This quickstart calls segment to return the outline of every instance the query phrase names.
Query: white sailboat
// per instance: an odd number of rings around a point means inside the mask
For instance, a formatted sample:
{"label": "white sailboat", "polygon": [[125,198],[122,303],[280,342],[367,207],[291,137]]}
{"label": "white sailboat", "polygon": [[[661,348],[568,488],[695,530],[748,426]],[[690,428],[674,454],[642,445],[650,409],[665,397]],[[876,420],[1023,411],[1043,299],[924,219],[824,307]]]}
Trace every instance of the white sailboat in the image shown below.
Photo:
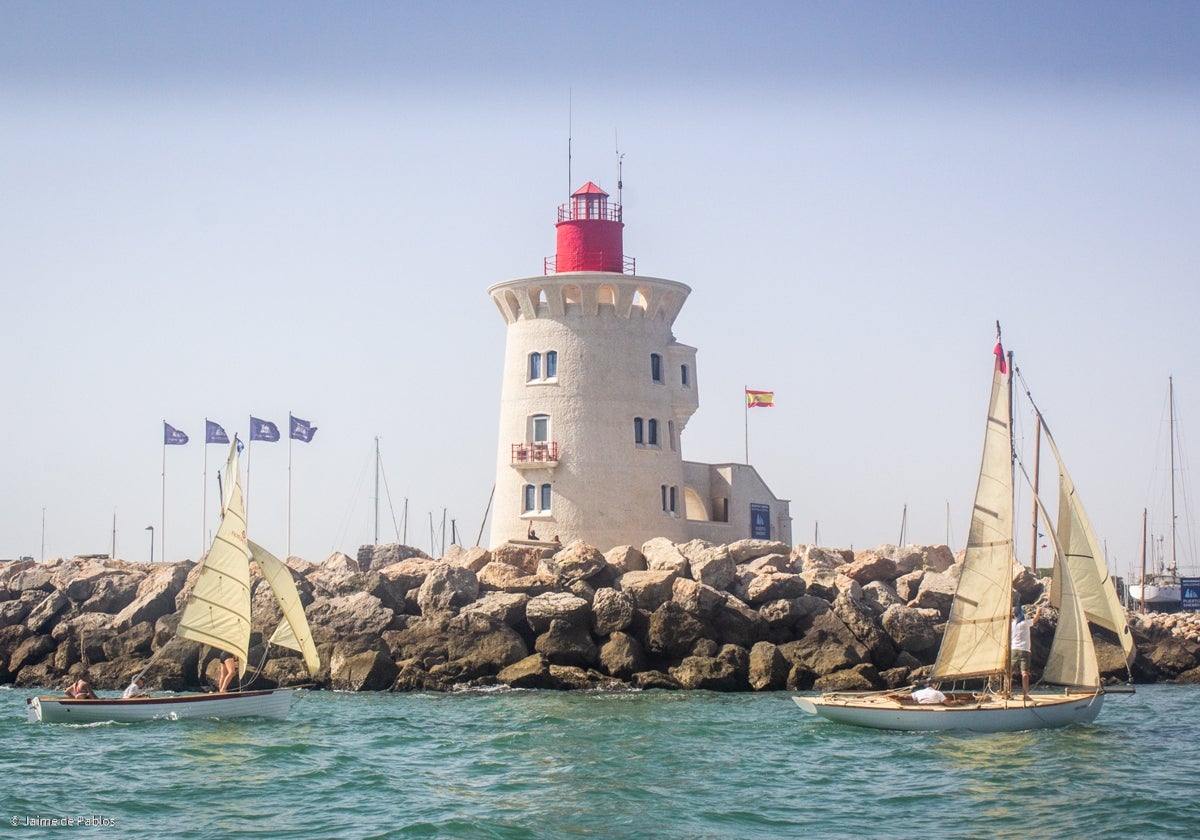
{"label": "white sailboat", "polygon": [[931,678],[940,685],[978,681],[984,686],[978,690],[946,690],[944,702],[922,706],[911,697],[910,690],[869,693],[828,693],[818,697],[793,697],[802,710],[834,721],[873,728],[897,730],[963,730],[994,732],[1056,727],[1095,720],[1105,700],[1088,620],[1117,633],[1129,664],[1133,657],[1132,636],[1082,505],[1051,436],[1046,432],[1060,467],[1059,523],[1052,536],[1056,555],[1051,604],[1059,609],[1058,625],[1042,681],[1060,686],[1063,690],[1014,696],[1009,662],[1014,569],[1013,530],[1013,460],[1011,434],[1011,374],[998,338],[983,456],[962,573]]}
{"label": "white sailboat", "polygon": [[[237,656],[240,678],[245,674],[251,629],[250,558],[256,560],[284,615],[269,642],[300,652],[311,674],[319,671],[320,662],[295,583],[287,566],[260,546],[247,539],[244,506],[239,471],[238,442],[235,437],[226,464],[224,508],[223,518],[183,609],[176,637],[206,644]],[[128,699],[79,699],[54,696],[31,697],[27,706],[29,720],[53,723],[127,722],[154,719],[257,717],[282,718],[288,716],[295,688],[280,688],[267,690],[144,696]]]}
{"label": "white sailboat", "polygon": [[1161,558],[1156,559],[1156,570],[1148,572],[1145,567],[1145,550],[1143,545],[1143,565],[1140,582],[1128,586],[1131,605],[1143,611],[1154,611],[1173,612],[1178,610],[1182,603],[1182,581],[1179,574],[1176,552],[1177,547],[1175,494],[1176,454],[1176,439],[1173,378],[1169,377],[1170,492],[1171,506],[1170,529],[1171,535],[1169,564],[1164,565]]}

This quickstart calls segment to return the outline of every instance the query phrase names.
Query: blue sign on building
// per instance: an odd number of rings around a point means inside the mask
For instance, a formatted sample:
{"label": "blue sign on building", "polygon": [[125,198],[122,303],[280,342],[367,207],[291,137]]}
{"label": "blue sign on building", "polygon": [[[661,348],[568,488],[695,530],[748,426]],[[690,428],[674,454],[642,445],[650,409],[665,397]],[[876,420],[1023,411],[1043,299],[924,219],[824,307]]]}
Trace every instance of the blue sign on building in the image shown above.
{"label": "blue sign on building", "polygon": [[762,539],[766,540],[771,538],[770,514],[770,509],[769,505],[754,503],[750,503],[751,537],[755,539]]}
{"label": "blue sign on building", "polygon": [[1181,580],[1181,609],[1195,611],[1200,610],[1200,578],[1194,577],[1183,577]]}

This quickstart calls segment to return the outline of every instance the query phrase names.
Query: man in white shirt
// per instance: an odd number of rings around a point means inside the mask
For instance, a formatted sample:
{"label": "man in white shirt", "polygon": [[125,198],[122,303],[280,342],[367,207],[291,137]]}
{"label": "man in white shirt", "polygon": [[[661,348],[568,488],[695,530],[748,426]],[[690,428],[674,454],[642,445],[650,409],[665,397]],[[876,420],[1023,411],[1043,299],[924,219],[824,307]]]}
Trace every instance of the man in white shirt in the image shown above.
{"label": "man in white shirt", "polygon": [[122,695],[122,699],[128,699],[140,696],[145,694],[143,687],[143,683],[141,678],[135,676],[129,685],[124,691]]}
{"label": "man in white shirt", "polygon": [[934,705],[944,703],[947,697],[930,683],[926,683],[921,687],[914,691],[911,696],[918,704],[927,705]]}
{"label": "man in white shirt", "polygon": [[1011,629],[1011,661],[1013,670],[1019,669],[1022,677],[1023,697],[1029,699],[1029,669],[1031,661],[1031,629],[1040,616],[1041,607],[1039,604],[1032,620],[1027,618],[1020,607],[1015,608]]}

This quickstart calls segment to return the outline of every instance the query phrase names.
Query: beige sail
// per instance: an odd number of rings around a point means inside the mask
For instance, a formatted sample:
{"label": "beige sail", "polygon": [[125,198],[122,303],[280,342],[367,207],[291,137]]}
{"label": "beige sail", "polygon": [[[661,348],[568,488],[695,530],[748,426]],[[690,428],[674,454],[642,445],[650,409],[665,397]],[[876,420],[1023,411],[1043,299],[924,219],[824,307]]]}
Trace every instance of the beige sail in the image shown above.
{"label": "beige sail", "polygon": [[206,644],[231,653],[238,658],[240,676],[245,674],[250,635],[250,609],[249,558],[236,440],[230,449],[225,472],[225,511],[212,545],[202,562],[200,571],[183,610],[177,632],[178,637]]}
{"label": "beige sail", "polygon": [[315,675],[320,668],[320,661],[297,589],[290,570],[286,565],[268,551],[252,541],[247,541],[251,554],[260,567],[283,614],[283,619],[268,642],[301,652],[310,673]]}
{"label": "beige sail", "polygon": [[[1051,528],[1047,527],[1055,552],[1051,603],[1059,610],[1058,622],[1042,677],[1046,683],[1084,688],[1097,688],[1100,683],[1098,665],[1094,645],[1076,583],[1064,555],[1063,546]],[[1047,526],[1051,519],[1041,499],[1035,496],[1034,500]]]}
{"label": "beige sail", "polygon": [[1005,671],[1009,648],[1011,599],[1014,557],[1012,547],[1012,454],[1010,433],[1011,411],[1007,372],[1001,347],[997,346],[997,359],[991,392],[982,461],[962,573],[933,673],[934,679],[952,679],[996,673]]}
{"label": "beige sail", "polygon": [[1052,588],[1052,604],[1060,609],[1059,596],[1067,590],[1061,580],[1064,571],[1069,570],[1072,585],[1080,601],[1085,618],[1117,634],[1125,654],[1127,665],[1131,665],[1135,656],[1132,635],[1103,556],[1085,511],[1049,429],[1044,427],[1047,440],[1057,460],[1060,478],[1059,512],[1056,534],[1066,564],[1055,564]]}

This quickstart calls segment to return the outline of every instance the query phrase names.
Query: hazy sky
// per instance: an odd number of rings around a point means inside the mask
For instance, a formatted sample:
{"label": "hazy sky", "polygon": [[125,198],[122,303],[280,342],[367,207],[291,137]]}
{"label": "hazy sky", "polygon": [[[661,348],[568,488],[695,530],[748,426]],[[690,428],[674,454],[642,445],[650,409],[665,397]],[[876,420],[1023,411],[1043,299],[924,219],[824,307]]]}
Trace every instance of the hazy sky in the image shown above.
{"label": "hazy sky", "polygon": [[[408,499],[407,541],[430,551],[430,520],[454,519],[467,544],[479,533],[495,472],[499,389],[505,326],[485,291],[493,283],[538,274],[554,247],[555,208],[588,179],[615,193],[617,144],[624,155],[625,246],[641,274],[681,281],[694,290],[675,326],[677,340],[697,347],[700,406],[681,439],[689,461],[742,461],[745,448],[742,387],[776,391],[776,408],[750,412],[750,459],[779,497],[791,499],[795,540],[861,548],[898,540],[906,505],[905,541],[963,544],[978,469],[996,320],[1054,432],[1115,571],[1125,575],[1138,560],[1143,507],[1156,534],[1167,530],[1166,392],[1172,374],[1183,435],[1200,434],[1200,376],[1195,339],[1200,290],[1200,5],[1191,2],[367,3],[7,3],[0,4],[0,284],[4,331],[0,559],[28,555],[45,557],[110,551],[115,513],[119,557],[149,559],[149,524],[165,536],[167,559],[198,558],[216,521],[216,473],[225,448],[208,446],[208,523],[202,522],[205,417],[246,437],[250,414],[279,423],[285,440],[251,446],[249,504],[252,537],[282,554],[287,544],[288,411],[320,427],[313,443],[292,445],[292,552],[314,561],[373,540],[373,438],[380,436],[386,480],[380,539],[391,541]],[[192,437],[166,452],[166,527],[161,524],[164,419]],[[1031,459],[1033,419],[1022,413],[1018,446]],[[1181,524],[1196,510],[1181,496]]]}

